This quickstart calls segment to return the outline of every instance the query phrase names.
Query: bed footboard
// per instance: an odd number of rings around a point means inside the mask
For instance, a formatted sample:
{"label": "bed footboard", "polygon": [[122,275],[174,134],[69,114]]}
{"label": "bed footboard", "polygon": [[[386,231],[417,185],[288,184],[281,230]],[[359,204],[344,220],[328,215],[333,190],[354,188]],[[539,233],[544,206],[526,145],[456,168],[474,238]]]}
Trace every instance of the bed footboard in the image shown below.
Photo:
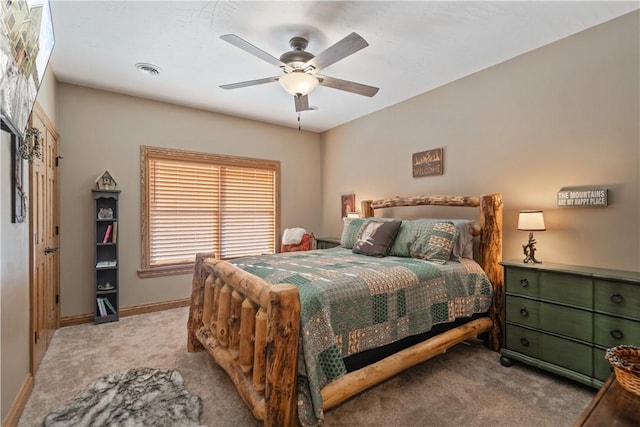
{"label": "bed footboard", "polygon": [[297,287],[283,284],[274,285],[241,270],[224,261],[215,259],[214,254],[197,254],[196,259],[188,324],[187,350],[193,352],[206,349],[233,381],[241,396],[256,418],[263,420],[265,426],[290,426],[297,425],[296,397],[298,340],[300,309]]}

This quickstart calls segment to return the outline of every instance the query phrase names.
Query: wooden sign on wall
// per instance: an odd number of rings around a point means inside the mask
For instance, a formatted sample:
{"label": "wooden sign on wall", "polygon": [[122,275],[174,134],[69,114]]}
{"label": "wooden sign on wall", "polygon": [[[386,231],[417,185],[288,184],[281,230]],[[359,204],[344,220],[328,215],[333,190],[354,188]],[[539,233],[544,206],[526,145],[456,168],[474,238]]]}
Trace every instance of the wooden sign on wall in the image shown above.
{"label": "wooden sign on wall", "polygon": [[412,165],[413,177],[418,177],[435,175],[439,175],[443,174],[443,148],[439,148],[412,154]]}
{"label": "wooden sign on wall", "polygon": [[608,190],[600,188],[575,188],[577,189],[565,190],[559,190],[557,197],[557,206],[563,206],[579,207],[582,206],[607,206],[608,202]]}

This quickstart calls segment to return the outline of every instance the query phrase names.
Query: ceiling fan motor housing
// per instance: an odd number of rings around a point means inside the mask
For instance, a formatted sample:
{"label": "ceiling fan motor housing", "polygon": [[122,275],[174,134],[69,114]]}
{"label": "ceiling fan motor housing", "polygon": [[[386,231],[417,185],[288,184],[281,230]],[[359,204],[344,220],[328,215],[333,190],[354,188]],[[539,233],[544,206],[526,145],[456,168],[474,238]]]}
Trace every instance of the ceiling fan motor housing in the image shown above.
{"label": "ceiling fan motor housing", "polygon": [[287,52],[281,55],[279,59],[284,63],[295,69],[299,68],[314,57],[314,55],[310,53],[305,51],[309,41],[302,37],[292,37],[289,43],[292,49],[292,51]]}

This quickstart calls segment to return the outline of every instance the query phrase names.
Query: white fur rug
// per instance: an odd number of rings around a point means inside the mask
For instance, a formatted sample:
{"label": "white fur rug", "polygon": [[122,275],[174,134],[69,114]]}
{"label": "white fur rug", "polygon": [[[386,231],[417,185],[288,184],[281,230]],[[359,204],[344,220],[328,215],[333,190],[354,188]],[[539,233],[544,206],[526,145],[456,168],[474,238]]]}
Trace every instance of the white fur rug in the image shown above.
{"label": "white fur rug", "polygon": [[200,427],[199,419],[202,412],[202,402],[200,397],[187,391],[181,374],[176,370],[163,370],[147,368],[139,368],[108,375],[101,378],[58,409],[46,416],[43,425],[48,427],[89,426],[113,426],[132,427],[143,426]]}

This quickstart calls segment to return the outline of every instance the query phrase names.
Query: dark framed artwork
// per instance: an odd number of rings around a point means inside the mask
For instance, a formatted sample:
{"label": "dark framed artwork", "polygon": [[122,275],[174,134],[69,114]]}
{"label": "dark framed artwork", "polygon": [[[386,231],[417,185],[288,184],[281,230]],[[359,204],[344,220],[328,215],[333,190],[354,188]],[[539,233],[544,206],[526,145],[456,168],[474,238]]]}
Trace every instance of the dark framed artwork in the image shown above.
{"label": "dark framed artwork", "polygon": [[413,177],[418,177],[436,175],[443,175],[443,149],[439,148],[435,149],[414,153],[412,157],[412,167]]}
{"label": "dark framed artwork", "polygon": [[347,194],[341,196],[341,217],[343,218],[347,217],[347,214],[351,212],[355,212],[355,194]]}
{"label": "dark framed artwork", "polygon": [[24,221],[26,214],[26,195],[24,187],[24,181],[23,160],[18,149],[19,139],[15,134],[11,134],[11,152],[12,174],[12,181],[11,185],[12,189],[12,223],[21,223]]}

